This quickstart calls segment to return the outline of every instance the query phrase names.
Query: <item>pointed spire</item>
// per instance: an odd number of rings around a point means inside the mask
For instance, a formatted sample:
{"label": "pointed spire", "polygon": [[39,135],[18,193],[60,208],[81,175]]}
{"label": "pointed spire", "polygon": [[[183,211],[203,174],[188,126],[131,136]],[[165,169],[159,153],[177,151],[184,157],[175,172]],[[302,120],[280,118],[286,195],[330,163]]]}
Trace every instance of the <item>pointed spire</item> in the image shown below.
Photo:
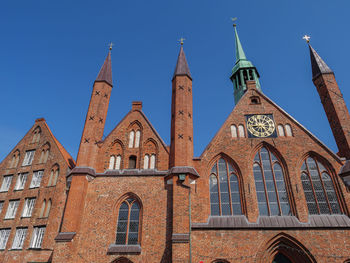
{"label": "pointed spire", "polygon": [[243,49],[237,32],[236,25],[234,25],[235,35],[236,52],[236,63],[240,60],[245,60],[247,59]]}
{"label": "pointed spire", "polygon": [[183,41],[181,41],[181,46],[176,66],[174,73],[173,78],[175,78],[175,76],[188,76],[192,81],[192,79],[185,55],[184,51],[183,50]]}
{"label": "pointed spire", "polygon": [[310,56],[312,69],[312,78],[314,79],[320,75],[321,74],[333,73],[333,72],[312,47],[308,42],[310,52]]}
{"label": "pointed spire", "polygon": [[107,56],[102,67],[101,68],[99,73],[95,81],[104,81],[108,83],[109,85],[113,86],[112,78],[112,74],[111,57],[111,46]]}

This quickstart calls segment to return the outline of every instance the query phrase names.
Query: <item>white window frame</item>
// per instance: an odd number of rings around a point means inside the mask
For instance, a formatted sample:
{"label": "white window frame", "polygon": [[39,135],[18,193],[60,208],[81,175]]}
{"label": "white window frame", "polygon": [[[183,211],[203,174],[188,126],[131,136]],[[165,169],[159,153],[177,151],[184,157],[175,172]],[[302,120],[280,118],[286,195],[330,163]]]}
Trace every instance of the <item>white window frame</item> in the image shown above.
{"label": "white window frame", "polygon": [[41,226],[37,227],[34,227],[30,244],[30,248],[41,248],[42,243],[46,228],[46,226]]}
{"label": "white window frame", "polygon": [[129,143],[128,147],[131,148],[135,147],[134,146],[135,133],[132,129],[132,131],[130,131],[129,138]]}
{"label": "white window frame", "polygon": [[15,218],[16,214],[20,201],[21,200],[10,200],[9,203],[8,207],[6,212],[5,219],[11,219]]}
{"label": "white window frame", "polygon": [[31,165],[34,158],[35,152],[35,150],[30,150],[25,152],[25,156],[23,161],[22,166],[26,166]]}
{"label": "white window frame", "polygon": [[0,249],[3,250],[7,247],[6,246],[11,230],[12,229],[0,229]]}
{"label": "white window frame", "polygon": [[26,227],[21,227],[16,229],[15,237],[12,245],[12,249],[22,249],[23,247],[24,242],[27,234],[28,228]]}
{"label": "white window frame", "polygon": [[150,163],[149,168],[151,169],[155,169],[156,163],[156,155],[154,154],[152,154],[150,158]]}
{"label": "white window frame", "polygon": [[0,215],[1,213],[4,205],[4,201],[0,201]]}
{"label": "white window frame", "polygon": [[144,157],[144,165],[143,169],[149,169],[149,156],[147,153]]}
{"label": "white window frame", "polygon": [[137,130],[135,136],[135,143],[134,147],[137,148],[139,148],[141,133],[141,131],[139,130]]}
{"label": "white window frame", "polygon": [[33,198],[27,198],[26,197],[25,202],[22,213],[22,217],[31,217],[32,215],[32,213],[34,209],[36,199],[35,197]]}
{"label": "white window frame", "polygon": [[9,189],[11,185],[13,177],[13,175],[6,175],[8,176],[4,176],[3,179],[2,184],[0,190],[0,192],[7,192]]}
{"label": "white window frame", "polygon": [[40,187],[41,182],[43,177],[44,171],[45,170],[40,170],[38,171],[34,171],[33,174],[30,186],[29,188],[35,188]]}
{"label": "white window frame", "polygon": [[28,173],[22,173],[18,174],[18,176],[14,190],[23,190],[25,186],[28,176]]}

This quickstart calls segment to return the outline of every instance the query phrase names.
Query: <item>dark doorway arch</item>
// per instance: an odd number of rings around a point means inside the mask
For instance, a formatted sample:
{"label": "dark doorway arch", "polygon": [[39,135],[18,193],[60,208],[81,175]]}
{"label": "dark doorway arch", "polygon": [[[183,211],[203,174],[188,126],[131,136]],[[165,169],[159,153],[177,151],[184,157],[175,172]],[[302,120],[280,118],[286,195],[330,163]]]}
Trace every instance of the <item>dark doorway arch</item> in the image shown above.
{"label": "dark doorway arch", "polygon": [[128,259],[124,257],[120,257],[111,262],[112,263],[134,263]]}
{"label": "dark doorway arch", "polygon": [[272,263],[292,263],[292,261],[284,255],[282,253],[278,253],[275,257]]}

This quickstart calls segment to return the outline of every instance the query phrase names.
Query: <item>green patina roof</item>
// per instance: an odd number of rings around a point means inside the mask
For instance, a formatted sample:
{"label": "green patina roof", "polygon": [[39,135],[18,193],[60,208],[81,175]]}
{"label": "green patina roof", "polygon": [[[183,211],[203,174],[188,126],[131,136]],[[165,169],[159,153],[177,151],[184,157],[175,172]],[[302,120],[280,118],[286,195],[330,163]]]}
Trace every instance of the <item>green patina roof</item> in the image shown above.
{"label": "green patina roof", "polygon": [[248,60],[247,59],[245,54],[241,43],[238,35],[236,27],[234,27],[235,33],[236,54],[236,62],[232,70],[232,75],[234,75],[239,69],[244,68],[254,68],[254,65]]}

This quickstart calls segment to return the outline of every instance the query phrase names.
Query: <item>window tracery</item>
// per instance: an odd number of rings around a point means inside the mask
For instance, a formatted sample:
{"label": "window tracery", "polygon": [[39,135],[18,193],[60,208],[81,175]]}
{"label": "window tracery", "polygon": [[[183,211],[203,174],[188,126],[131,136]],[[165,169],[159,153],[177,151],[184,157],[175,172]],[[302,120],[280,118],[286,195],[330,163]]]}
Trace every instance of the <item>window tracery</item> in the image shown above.
{"label": "window tracery", "polygon": [[257,153],[254,158],[253,169],[258,204],[259,210],[259,214],[264,216],[285,215],[290,215],[291,212],[288,195],[286,189],[285,178],[283,170],[280,162],[273,153],[268,150],[267,148],[263,147]]}
{"label": "window tracery", "polygon": [[116,234],[116,244],[121,245],[130,245],[139,244],[140,240],[139,236],[141,235],[139,230],[140,226],[140,214],[141,208],[139,203],[136,199],[132,197],[128,197],[127,199],[122,202],[119,208],[118,217],[117,229]]}
{"label": "window tracery", "polygon": [[301,169],[301,179],[309,213],[310,214],[342,214],[338,199],[330,173],[326,168],[320,161],[313,157],[308,157],[303,163]]}
{"label": "window tracery", "polygon": [[211,170],[211,174],[209,178],[210,194],[211,215],[219,216],[220,215],[242,215],[242,206],[240,192],[240,187],[239,183],[236,169],[234,169],[232,165],[224,159],[220,158],[214,165]]}

